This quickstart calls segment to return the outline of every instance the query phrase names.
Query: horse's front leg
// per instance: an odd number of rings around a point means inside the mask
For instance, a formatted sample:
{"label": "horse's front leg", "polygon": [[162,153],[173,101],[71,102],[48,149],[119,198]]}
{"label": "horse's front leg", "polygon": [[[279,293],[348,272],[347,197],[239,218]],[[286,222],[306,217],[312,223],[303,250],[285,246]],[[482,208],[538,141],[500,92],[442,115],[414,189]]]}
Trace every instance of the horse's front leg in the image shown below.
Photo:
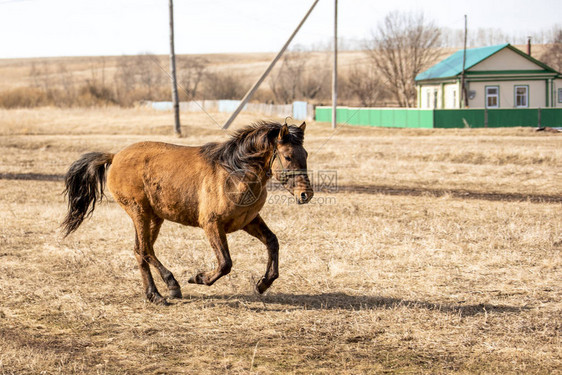
{"label": "horse's front leg", "polygon": [[201,272],[190,278],[188,282],[191,283],[202,284],[210,286],[221,277],[229,273],[232,266],[232,262],[230,256],[225,232],[222,226],[215,222],[211,222],[203,228],[216,255],[218,264],[216,269],[212,271]]}
{"label": "horse's front leg", "polygon": [[272,284],[274,280],[278,278],[279,275],[278,270],[278,262],[279,244],[276,236],[267,226],[259,214],[255,219],[251,221],[248,225],[243,228],[246,232],[260,240],[260,241],[266,245],[268,253],[268,259],[266,272],[263,278],[258,281],[256,288],[260,294],[266,291]]}

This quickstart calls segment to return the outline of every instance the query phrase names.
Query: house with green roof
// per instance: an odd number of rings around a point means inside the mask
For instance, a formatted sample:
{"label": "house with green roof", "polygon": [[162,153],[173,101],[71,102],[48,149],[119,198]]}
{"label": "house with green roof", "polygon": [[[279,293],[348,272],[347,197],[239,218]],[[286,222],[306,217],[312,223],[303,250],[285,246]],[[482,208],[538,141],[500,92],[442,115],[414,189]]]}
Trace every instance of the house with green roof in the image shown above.
{"label": "house with green roof", "polygon": [[461,80],[463,73],[463,50],[458,51],[415,77],[418,97],[418,109],[489,108],[562,108],[562,75],[545,64],[509,44],[502,44],[494,46],[466,49],[464,68],[465,85],[468,101],[467,106],[461,98]]}

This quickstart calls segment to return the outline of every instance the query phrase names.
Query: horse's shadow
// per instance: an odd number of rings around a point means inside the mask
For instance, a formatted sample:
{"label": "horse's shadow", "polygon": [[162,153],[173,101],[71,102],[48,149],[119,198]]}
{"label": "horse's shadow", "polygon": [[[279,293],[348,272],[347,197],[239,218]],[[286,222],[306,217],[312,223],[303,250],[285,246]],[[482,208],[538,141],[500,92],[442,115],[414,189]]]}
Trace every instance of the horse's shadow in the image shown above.
{"label": "horse's shadow", "polygon": [[[351,311],[383,309],[394,309],[404,307],[431,310],[446,313],[453,313],[463,316],[471,316],[488,313],[517,313],[530,309],[526,307],[521,307],[504,305],[482,304],[438,303],[379,296],[359,296],[336,292],[337,293],[303,294],[272,293],[262,296],[255,294],[244,294],[197,296],[187,297],[192,300],[204,300],[206,304],[239,307],[244,306],[249,309],[259,311],[282,311],[292,308],[307,310],[347,310]],[[256,306],[255,302],[262,302]]]}

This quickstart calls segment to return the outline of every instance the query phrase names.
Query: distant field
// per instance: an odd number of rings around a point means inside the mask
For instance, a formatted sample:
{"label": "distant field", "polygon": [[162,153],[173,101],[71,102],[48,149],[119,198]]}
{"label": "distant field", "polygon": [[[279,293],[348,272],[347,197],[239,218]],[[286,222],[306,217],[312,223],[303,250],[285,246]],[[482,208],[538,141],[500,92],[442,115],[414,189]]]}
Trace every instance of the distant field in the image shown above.
{"label": "distant field", "polygon": [[[53,82],[60,82],[62,73],[60,67],[64,66],[66,70],[65,74],[70,73],[79,80],[85,81],[95,75],[97,79],[101,79],[102,71],[109,83],[116,71],[121,56],[93,56],[91,57],[63,57],[7,59],[0,59],[0,92],[18,87],[26,87],[33,83],[30,74],[32,66],[40,67],[46,67]],[[209,71],[227,71],[239,74],[252,83],[261,75],[276,53],[246,53],[228,54],[181,55],[177,58],[184,56],[203,58],[209,62]],[[349,69],[368,62],[363,51],[340,51],[338,60],[340,69],[342,73]],[[324,52],[309,52],[311,62],[320,69],[331,69],[331,51]],[[445,48],[436,51],[437,58],[445,57],[457,50],[452,48]],[[538,58],[544,51],[544,45],[533,45],[533,55]],[[169,64],[169,56],[158,56],[159,65],[168,69]],[[526,46],[515,46],[525,51]],[[267,80],[263,85],[268,86]]]}
{"label": "distant field", "polygon": [[[101,79],[102,70],[107,82],[111,82],[112,78],[116,71],[121,56],[110,56],[104,57],[94,56],[92,57],[63,57],[41,58],[0,59],[0,92],[11,88],[29,86],[32,82],[30,72],[33,64],[38,68],[45,67],[49,71],[52,81],[58,83],[61,77],[60,67],[64,66],[68,73],[72,74],[79,80],[85,81],[95,75],[97,79]],[[188,55],[194,57],[207,59],[209,71],[227,71],[242,75],[251,83],[256,81],[277,53],[239,53],[237,54],[222,54]],[[354,52],[342,52],[340,62],[343,67],[348,67],[356,62],[359,62],[365,58],[361,51]],[[316,63],[322,63],[330,57],[330,52],[310,53],[310,58]],[[157,56],[158,61],[161,66],[168,70],[169,62],[169,56]],[[159,68],[154,61],[156,72]]]}
{"label": "distant field", "polygon": [[[342,126],[333,132],[327,124],[309,123],[305,141],[312,176],[335,173],[340,192],[317,192],[314,202],[300,207],[287,203],[288,193],[274,192],[261,213],[280,241],[280,277],[264,297],[253,294],[253,284],[265,271],[266,253],[262,244],[241,232],[228,236],[234,264],[232,272],[209,288],[186,283],[196,271],[213,268],[214,256],[201,230],[165,223],[154,249],[183,286],[184,298],[165,308],[145,302],[139,272],[133,254],[133,227],[127,215],[109,198],[75,234],[62,240],[58,227],[66,211],[60,178],[74,159],[91,150],[115,152],[136,141],[155,140],[192,145],[227,139],[216,123],[224,123],[228,114],[181,114],[186,138],[171,138],[172,120],[170,113],[139,109],[43,109],[33,110],[0,110],[0,374],[110,374],[203,373],[304,374],[413,373],[555,374],[562,368],[561,316],[562,306],[562,135],[521,128],[497,129],[377,129]],[[244,113],[234,127],[253,122],[260,117]]]}

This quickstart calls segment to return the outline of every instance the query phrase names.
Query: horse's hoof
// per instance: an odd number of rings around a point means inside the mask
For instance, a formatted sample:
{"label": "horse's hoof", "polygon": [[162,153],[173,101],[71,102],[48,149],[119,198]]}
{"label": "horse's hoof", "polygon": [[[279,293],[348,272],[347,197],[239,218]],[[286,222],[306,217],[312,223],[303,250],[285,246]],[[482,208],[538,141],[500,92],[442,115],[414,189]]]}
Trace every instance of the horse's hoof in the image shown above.
{"label": "horse's hoof", "polygon": [[267,285],[264,280],[265,279],[261,279],[256,285],[255,289],[259,294],[263,294],[269,287],[271,285]]}
{"label": "horse's hoof", "polygon": [[165,298],[158,294],[153,294],[151,295],[147,295],[147,299],[151,302],[155,304],[160,305],[167,306],[171,304],[165,299]]}
{"label": "horse's hoof", "polygon": [[188,281],[188,283],[197,284],[205,284],[204,282],[201,274],[199,274],[192,276]]}
{"label": "horse's hoof", "polygon": [[177,299],[182,299],[182,294],[181,289],[173,289],[171,290],[170,291],[170,298]]}

